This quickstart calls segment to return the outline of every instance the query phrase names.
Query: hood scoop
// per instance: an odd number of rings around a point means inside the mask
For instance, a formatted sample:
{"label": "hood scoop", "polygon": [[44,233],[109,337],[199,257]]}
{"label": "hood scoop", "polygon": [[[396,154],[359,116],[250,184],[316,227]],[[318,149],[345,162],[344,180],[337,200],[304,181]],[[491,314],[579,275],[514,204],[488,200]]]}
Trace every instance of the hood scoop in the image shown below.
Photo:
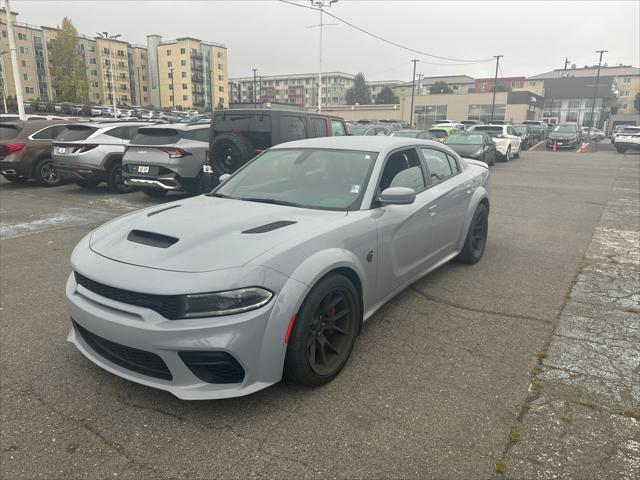
{"label": "hood scoop", "polygon": [[132,230],[127,237],[129,241],[140,244],[160,248],[167,248],[178,242],[180,239],[152,232],[140,230]]}
{"label": "hood scoop", "polygon": [[176,208],[180,207],[182,205],[173,205],[157,210],[153,211],[147,214],[147,217],[150,217],[157,214]]}
{"label": "hood scoop", "polygon": [[278,221],[260,226],[247,230],[240,232],[243,234],[257,234],[266,233],[278,229],[297,223],[296,221]]}

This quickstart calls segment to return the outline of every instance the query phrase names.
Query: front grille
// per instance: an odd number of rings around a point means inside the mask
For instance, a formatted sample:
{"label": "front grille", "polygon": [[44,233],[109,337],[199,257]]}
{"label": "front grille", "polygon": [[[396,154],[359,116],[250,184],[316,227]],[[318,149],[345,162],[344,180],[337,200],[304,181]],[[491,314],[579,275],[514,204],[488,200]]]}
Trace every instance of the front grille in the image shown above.
{"label": "front grille", "polygon": [[88,345],[97,353],[113,363],[128,369],[148,376],[165,380],[172,380],[172,375],[162,358],[156,354],[126,346],[107,340],[92,333],[87,330],[74,321],[74,326]]}
{"label": "front grille", "polygon": [[191,371],[199,378],[205,382],[216,384],[224,384],[241,383],[244,379],[245,375],[245,371],[235,358],[227,352],[211,351],[180,351],[179,356]]}
{"label": "front grille", "polygon": [[174,320],[180,318],[181,308],[181,300],[180,296],[174,295],[158,295],[134,292],[109,286],[103,284],[92,280],[74,271],[75,280],[78,284],[98,295],[120,302],[127,304],[151,309],[168,319]]}

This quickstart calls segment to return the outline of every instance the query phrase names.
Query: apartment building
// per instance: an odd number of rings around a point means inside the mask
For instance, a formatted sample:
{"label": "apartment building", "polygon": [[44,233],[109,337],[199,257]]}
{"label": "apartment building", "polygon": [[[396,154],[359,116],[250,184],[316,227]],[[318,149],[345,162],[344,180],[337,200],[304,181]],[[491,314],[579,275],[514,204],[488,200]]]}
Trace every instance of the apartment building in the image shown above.
{"label": "apartment building", "polygon": [[[255,83],[256,94],[254,98],[254,76],[234,78],[229,80],[229,90],[232,103],[273,102],[296,105],[303,107],[309,107],[317,105],[318,91],[318,73],[305,73],[300,74],[256,76]],[[355,75],[342,72],[324,72],[322,76],[322,105],[341,105],[346,103],[345,99],[346,91],[353,86]]]}
{"label": "apartment building", "polygon": [[131,99],[132,105],[145,106],[150,106],[148,86],[148,55],[146,46],[140,45],[129,45],[127,49],[128,53],[128,59]]}
{"label": "apartment building", "polygon": [[188,37],[163,41],[159,35],[149,35],[147,39],[147,50],[155,53],[148,58],[150,100],[161,107],[190,109],[194,108],[205,111],[220,108],[228,107],[229,101],[227,86],[228,79],[227,68],[227,50],[224,45]]}
{"label": "apartment building", "polygon": [[494,85],[497,85],[499,90],[504,91],[511,91],[515,89],[520,89],[524,87],[526,82],[526,78],[522,76],[518,77],[501,77],[497,79],[491,78],[485,78],[475,79],[474,85],[475,93],[493,92]]}
{"label": "apartment building", "polygon": [[[18,62],[19,75],[22,81],[23,95],[25,99],[50,99],[52,94],[48,61],[47,62],[46,42],[41,28],[33,25],[16,22],[17,13],[11,11]],[[1,72],[0,79],[3,95],[5,91],[8,96],[15,97],[15,85],[13,69],[9,51],[9,46],[7,24],[7,11],[1,7],[0,12],[0,59],[0,68]]]}
{"label": "apartment building", "polygon": [[[430,89],[435,83],[442,82],[447,84],[454,94],[460,94],[473,93],[475,90],[475,80],[469,76],[463,75],[454,75],[452,76],[442,76],[420,77],[416,79],[415,86],[417,95],[425,95],[430,94]],[[394,88],[394,92],[400,96],[411,92],[413,82],[403,82]]]}
{"label": "apartment building", "polygon": [[372,103],[374,103],[377,96],[384,88],[388,87],[392,90],[404,83],[404,82],[397,80],[387,80],[385,81],[368,81],[367,84],[369,88],[371,95],[372,99]]}

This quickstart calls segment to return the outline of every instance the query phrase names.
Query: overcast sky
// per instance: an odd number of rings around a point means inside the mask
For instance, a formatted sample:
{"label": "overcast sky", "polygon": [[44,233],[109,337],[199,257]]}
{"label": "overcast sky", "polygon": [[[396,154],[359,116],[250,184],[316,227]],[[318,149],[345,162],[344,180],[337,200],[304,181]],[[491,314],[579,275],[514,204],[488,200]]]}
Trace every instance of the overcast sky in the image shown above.
{"label": "overcast sky", "polygon": [[[607,49],[604,59],[610,65],[622,63],[640,65],[640,4],[637,0],[623,1],[502,1],[494,2],[367,0],[340,0],[327,11],[372,33],[413,49],[439,56],[460,59],[485,59],[502,53],[501,69],[503,76],[530,75],[562,67],[566,56],[579,66],[597,63],[596,49]],[[146,34],[158,34],[167,39],[189,36],[225,44],[228,48],[230,76],[249,76],[256,67],[259,75],[316,72],[318,67],[319,28],[305,28],[319,23],[319,13],[273,0],[198,1],[176,0],[87,0],[81,1],[11,0],[12,9],[19,13],[19,21],[32,24],[56,26],[64,16],[69,16],[80,33],[94,35],[97,30],[123,34],[123,39],[133,43],[146,43]],[[416,72],[429,76],[449,74],[467,74],[476,78],[493,76],[495,63],[462,64],[430,58],[389,45],[325,16],[325,22],[338,24],[325,27],[323,71],[364,72],[368,80],[410,80],[412,73],[411,59],[421,59]],[[308,1],[297,1],[302,5],[309,5]]]}

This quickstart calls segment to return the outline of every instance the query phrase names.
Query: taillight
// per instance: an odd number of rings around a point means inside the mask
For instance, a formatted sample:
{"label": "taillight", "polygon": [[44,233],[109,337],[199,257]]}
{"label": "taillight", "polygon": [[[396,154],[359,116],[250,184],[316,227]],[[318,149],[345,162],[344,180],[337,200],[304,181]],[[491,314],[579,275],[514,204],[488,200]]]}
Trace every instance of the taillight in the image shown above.
{"label": "taillight", "polygon": [[160,150],[168,154],[170,158],[179,158],[183,157],[187,155],[187,152],[179,148],[164,147],[160,147]]}
{"label": "taillight", "polygon": [[213,170],[210,164],[209,159],[209,151],[205,149],[204,153],[203,172],[204,173],[209,174],[213,174]]}
{"label": "taillight", "polygon": [[1,151],[3,155],[8,155],[12,153],[16,152],[24,148],[25,144],[2,144],[4,145],[0,145],[0,151]]}

